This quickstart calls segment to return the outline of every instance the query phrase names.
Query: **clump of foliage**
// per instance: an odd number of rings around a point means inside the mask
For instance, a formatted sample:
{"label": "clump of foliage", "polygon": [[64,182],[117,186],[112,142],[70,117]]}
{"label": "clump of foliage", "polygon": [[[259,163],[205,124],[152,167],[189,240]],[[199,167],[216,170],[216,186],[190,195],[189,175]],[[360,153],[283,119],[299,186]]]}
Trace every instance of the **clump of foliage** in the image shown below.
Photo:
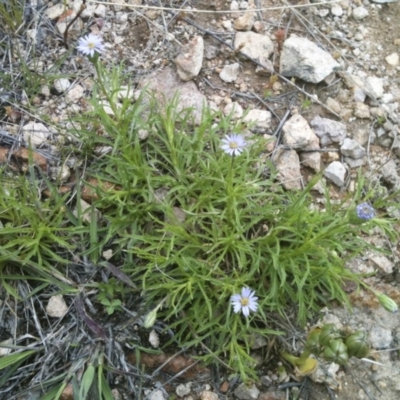
{"label": "clump of foliage", "polygon": [[[172,340],[183,346],[205,345],[210,351],[208,358],[227,356],[229,366],[241,373],[242,377],[252,376],[253,361],[249,355],[254,335],[274,335],[283,333],[272,329],[270,313],[284,314],[289,309],[296,308],[298,321],[304,324],[313,313],[333,300],[348,304],[348,299],[343,287],[344,280],[363,284],[361,277],[345,268],[346,261],[364,252],[370,245],[363,238],[363,233],[377,225],[394,239],[395,233],[389,221],[378,217],[365,222],[355,214],[356,205],[369,199],[370,194],[362,192],[362,178],[353,197],[334,204],[326,191],[324,210],[314,207],[311,192],[319,177],[312,180],[304,190],[296,192],[285,191],[280,185],[272,162],[264,157],[266,144],[263,138],[253,136],[247,139],[246,149],[239,155],[229,155],[221,149],[221,138],[230,133],[240,134],[240,123],[235,127],[229,117],[205,109],[200,125],[194,124],[190,110],[179,111],[176,100],[161,107],[146,94],[133,104],[127,97],[119,104],[117,99],[121,81],[121,66],[107,75],[96,58],[94,62],[101,83],[94,94],[92,118],[103,127],[103,135],[94,134],[82,124],[82,129],[75,133],[95,150],[104,145],[109,151],[93,161],[88,173],[98,181],[97,191],[98,199],[92,205],[103,212],[104,225],[98,232],[99,253],[105,249],[112,249],[115,260],[123,264],[123,270],[140,287],[150,310],[168,323],[175,335]],[[234,314],[230,303],[231,297],[245,287],[253,289],[258,297],[258,310],[247,318],[240,314]],[[112,105],[112,116],[100,100],[103,95]],[[148,138],[141,141],[139,133],[148,132]]]}

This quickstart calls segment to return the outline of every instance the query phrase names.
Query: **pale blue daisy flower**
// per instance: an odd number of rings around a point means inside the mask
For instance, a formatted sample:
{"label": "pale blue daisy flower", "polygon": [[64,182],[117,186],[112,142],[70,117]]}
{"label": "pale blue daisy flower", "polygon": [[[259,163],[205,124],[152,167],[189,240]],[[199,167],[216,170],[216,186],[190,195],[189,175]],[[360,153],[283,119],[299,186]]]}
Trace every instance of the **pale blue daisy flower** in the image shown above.
{"label": "pale blue daisy flower", "polygon": [[96,52],[100,54],[104,51],[104,47],[102,38],[99,36],[91,33],[86,36],[79,39],[77,49],[85,55],[92,57],[94,57],[95,53]]}
{"label": "pale blue daisy flower", "polygon": [[248,317],[251,312],[256,312],[258,307],[258,302],[257,304],[258,297],[255,296],[255,291],[251,290],[250,288],[244,287],[240,294],[236,294],[231,297],[231,303],[233,306],[235,314],[236,313],[242,312],[244,316]]}
{"label": "pale blue daisy flower", "polygon": [[243,151],[247,144],[243,136],[239,134],[229,134],[231,135],[226,135],[224,139],[222,139],[222,144],[221,149],[227,154],[234,156],[240,155]]}

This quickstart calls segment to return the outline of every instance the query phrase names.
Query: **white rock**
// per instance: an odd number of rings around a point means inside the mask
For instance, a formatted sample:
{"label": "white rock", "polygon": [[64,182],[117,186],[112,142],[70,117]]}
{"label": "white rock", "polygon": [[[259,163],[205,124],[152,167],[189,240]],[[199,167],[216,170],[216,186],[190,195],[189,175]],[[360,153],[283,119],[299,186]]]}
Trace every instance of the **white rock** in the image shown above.
{"label": "white rock", "polygon": [[[350,169],[351,168],[357,168],[366,164],[367,160],[366,157],[363,157],[356,159],[349,157],[344,157],[344,161]],[[353,191],[352,189],[351,191]]]}
{"label": "white rock", "polygon": [[388,64],[392,66],[396,66],[399,65],[399,54],[395,53],[392,53],[392,54],[386,57],[385,59]]}
{"label": "white rock", "polygon": [[367,96],[364,90],[359,87],[354,87],[353,90],[353,98],[355,102],[358,102],[363,103],[365,100]]}
{"label": "white rock", "polygon": [[230,10],[233,11],[239,10],[239,4],[238,2],[234,0],[235,1],[232,1],[230,6]]}
{"label": "white rock", "polygon": [[384,91],[383,88],[383,81],[381,78],[375,77],[368,77],[365,82],[365,89],[367,93],[368,94],[372,95],[374,98],[378,98],[382,97]]}
{"label": "white rock", "polygon": [[249,32],[237,32],[235,36],[234,45],[235,50],[240,51],[250,57],[257,60],[261,57],[268,58],[272,53],[274,49],[274,45],[270,38],[264,35],[255,33],[256,32],[247,31]]}
{"label": "white rock", "polygon": [[386,93],[384,94],[383,94],[381,99],[382,103],[386,104],[391,103],[394,99],[394,97],[392,93]]}
{"label": "white rock", "polygon": [[324,18],[329,14],[329,10],[325,8],[322,8],[322,9],[318,11],[318,15],[323,18]]}
{"label": "white rock", "polygon": [[321,153],[317,151],[313,152],[309,151],[311,152],[302,152],[300,155],[301,164],[308,167],[312,169],[316,172],[319,172],[321,169]]}
{"label": "white rock", "polygon": [[55,295],[51,297],[50,297],[49,301],[46,307],[46,311],[48,315],[52,317],[59,318],[63,317],[67,312],[68,311],[68,307],[62,295]]}
{"label": "white rock", "polygon": [[390,347],[393,340],[393,338],[391,330],[389,329],[378,326],[373,326],[369,334],[369,341],[373,349],[385,349]]}
{"label": "white rock", "polygon": [[90,4],[86,6],[86,7],[83,11],[81,15],[81,18],[89,18],[93,16],[96,5],[92,4]]}
{"label": "white rock", "polygon": [[215,393],[211,391],[208,390],[204,390],[200,395],[200,400],[218,400],[219,398],[219,396]]}
{"label": "white rock", "polygon": [[310,124],[316,134],[320,139],[321,146],[325,146],[330,144],[334,142],[339,143],[343,141],[347,134],[347,130],[346,125],[340,122],[317,116],[310,122]]}
{"label": "white rock", "polygon": [[373,256],[370,258],[372,262],[378,266],[381,271],[387,274],[392,274],[394,265],[388,258],[382,255],[375,255],[377,256]]}
{"label": "white rock", "polygon": [[[180,79],[176,71],[171,68],[165,68],[164,70],[155,72],[145,77],[139,81],[139,89],[146,89],[149,91],[153,91],[158,101],[163,104],[167,101],[171,101],[178,93],[179,97],[179,101],[177,109],[178,112],[184,109],[191,108],[193,111],[194,124],[200,124],[203,112],[203,107],[207,107],[207,100],[204,95],[199,92],[194,82],[190,81],[184,82]],[[145,102],[149,101],[148,97],[145,96]]]}
{"label": "white rock", "polygon": [[364,157],[366,153],[366,150],[355,140],[349,138],[345,138],[342,145],[340,149],[342,154],[348,157],[350,157],[354,159],[358,159]]}
{"label": "white rock", "polygon": [[196,36],[186,45],[180,54],[176,57],[175,62],[177,66],[177,71],[181,79],[185,81],[189,81],[198,75],[202,67],[204,48],[204,42],[202,36]]}
{"label": "white rock", "polygon": [[354,110],[354,114],[357,118],[366,119],[370,118],[371,117],[370,110],[369,106],[365,104],[360,102],[356,102],[355,105]]}
{"label": "white rock", "polygon": [[236,80],[239,74],[240,67],[239,63],[233,63],[235,64],[225,65],[219,75],[221,80],[228,83],[232,82]]}
{"label": "white rock", "polygon": [[339,4],[335,4],[331,7],[331,11],[332,15],[337,16],[339,17],[343,15],[343,9]]}
{"label": "white rock", "polygon": [[159,347],[160,341],[158,333],[153,329],[150,333],[149,336],[149,343],[150,343],[152,347],[157,348]]}
{"label": "white rock", "polygon": [[70,169],[67,165],[63,164],[62,165],[53,167],[50,168],[49,173],[51,179],[60,182],[65,182],[70,178],[71,174]]}
{"label": "white rock", "polygon": [[222,21],[222,24],[223,28],[229,31],[233,31],[233,28],[231,20],[224,20],[226,21]]}
{"label": "white rock", "polygon": [[151,400],[165,400],[165,398],[163,392],[160,390],[154,390],[156,391],[151,391],[146,397],[146,399]]}
{"label": "white rock", "polygon": [[398,184],[400,179],[397,172],[397,167],[396,162],[392,159],[385,163],[381,169],[382,175],[384,181],[391,186],[397,186]]}
{"label": "white rock", "polygon": [[352,12],[352,15],[355,20],[361,20],[365,18],[369,15],[368,11],[365,7],[361,6],[354,8]]}
{"label": "white rock", "polygon": [[231,113],[233,119],[238,119],[242,117],[243,115],[243,109],[241,105],[237,102],[231,102],[226,105],[223,111],[226,116],[230,115]]}
{"label": "white rock", "polygon": [[46,86],[43,86],[40,93],[46,97],[49,97],[51,93],[50,90],[49,86],[48,85],[44,85]]}
{"label": "white rock", "polygon": [[243,382],[235,389],[234,394],[238,400],[255,400],[259,397],[260,392],[256,386],[257,385],[253,384],[249,386],[245,384],[247,383]]}
{"label": "white rock", "polygon": [[103,4],[99,4],[94,11],[94,13],[97,17],[104,18],[106,17],[107,8]]}
{"label": "white rock", "polygon": [[340,113],[341,109],[340,103],[336,100],[330,97],[328,97],[325,104],[329,109],[338,114]]}
{"label": "white rock", "polygon": [[176,394],[180,397],[182,398],[188,395],[191,391],[192,382],[187,382],[189,383],[178,385],[176,389]]}
{"label": "white rock", "polygon": [[84,89],[80,84],[77,84],[71,88],[66,94],[66,99],[70,102],[76,102],[82,98],[83,97]]}
{"label": "white rock", "polygon": [[54,20],[61,16],[67,9],[64,3],[62,2],[50,7],[45,10],[45,14],[49,19]]}
{"label": "white rock", "polygon": [[105,251],[104,250],[102,254],[103,258],[107,261],[110,260],[113,256],[114,254],[112,250],[113,249],[109,249]]}
{"label": "white rock", "polygon": [[70,86],[71,85],[69,80],[66,78],[59,78],[61,79],[56,79],[54,82],[54,86],[57,91],[57,92],[62,93],[66,91],[67,91]]}
{"label": "white rock", "polygon": [[278,149],[276,155],[274,162],[276,168],[278,172],[278,178],[281,183],[285,189],[290,190],[299,190],[303,187],[301,183],[302,179],[300,171],[300,160],[298,155],[296,151],[292,150]]}
{"label": "white rock", "polygon": [[50,131],[48,129],[44,124],[36,122],[28,122],[22,129],[24,140],[28,143],[35,147],[39,146],[47,141],[48,136],[50,135]]}
{"label": "white rock", "polygon": [[342,163],[338,161],[335,161],[328,165],[324,172],[324,176],[326,177],[338,186],[341,187],[344,185],[345,181],[346,169]]}
{"label": "white rock", "polygon": [[249,124],[251,124],[250,129],[251,131],[252,129],[259,130],[264,130],[270,127],[271,119],[271,113],[266,110],[254,109],[249,111],[245,117],[243,118],[243,122]]}
{"label": "white rock", "polygon": [[247,12],[242,16],[241,16],[234,21],[234,28],[237,30],[249,31],[251,30],[253,26],[255,21],[256,15],[254,12]]}
{"label": "white rock", "polygon": [[300,78],[308,82],[317,83],[321,82],[337,68],[341,67],[340,66],[329,53],[319,47],[308,39],[292,35],[284,42],[280,60],[280,73],[285,76]]}
{"label": "white rock", "polygon": [[296,114],[289,119],[282,127],[283,135],[282,139],[283,143],[293,149],[308,149],[311,144],[318,142],[318,138],[313,131],[306,120],[300,114]]}

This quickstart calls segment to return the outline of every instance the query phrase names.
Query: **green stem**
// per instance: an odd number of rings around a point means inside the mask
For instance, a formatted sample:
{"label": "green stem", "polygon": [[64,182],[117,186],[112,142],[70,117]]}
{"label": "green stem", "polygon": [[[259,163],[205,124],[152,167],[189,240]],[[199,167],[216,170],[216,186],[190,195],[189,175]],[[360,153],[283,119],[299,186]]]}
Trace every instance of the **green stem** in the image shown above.
{"label": "green stem", "polygon": [[103,81],[103,73],[98,60],[98,54],[96,53],[95,57],[91,60],[92,62],[95,67],[97,78],[97,83],[100,87],[101,91],[106,98],[113,112],[116,117],[118,116],[118,111],[116,106],[113,101],[112,97],[109,96],[108,92],[105,87]]}

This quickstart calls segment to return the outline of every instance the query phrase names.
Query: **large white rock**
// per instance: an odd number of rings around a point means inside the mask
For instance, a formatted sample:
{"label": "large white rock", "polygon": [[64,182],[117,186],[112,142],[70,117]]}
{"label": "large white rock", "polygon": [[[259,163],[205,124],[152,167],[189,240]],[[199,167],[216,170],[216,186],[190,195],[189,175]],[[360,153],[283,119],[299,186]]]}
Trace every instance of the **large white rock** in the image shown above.
{"label": "large white rock", "polygon": [[66,78],[59,78],[54,81],[54,86],[57,91],[57,92],[62,93],[66,91],[67,91],[70,86],[71,85],[69,80]]}
{"label": "large white rock", "polygon": [[56,318],[60,318],[64,316],[67,312],[68,311],[68,307],[62,295],[55,295],[51,297],[50,297],[49,301],[46,307],[46,311],[49,316]]}
{"label": "large white rock", "polygon": [[312,120],[311,120],[310,124],[316,134],[320,139],[321,146],[325,146],[330,144],[334,142],[337,143],[341,143],[347,135],[347,130],[346,125],[340,122],[329,119],[317,116]]}
{"label": "large white rock", "polygon": [[393,53],[391,54],[385,58],[386,62],[390,65],[392,66],[396,66],[399,65],[399,54],[397,53]]}
{"label": "large white rock", "polygon": [[285,76],[300,78],[308,82],[317,83],[321,82],[323,80],[340,66],[329,53],[318,47],[316,44],[305,38],[299,37],[293,35],[284,42],[280,60],[280,73]]}
{"label": "large white rock", "polygon": [[355,20],[361,20],[368,16],[369,14],[367,9],[363,6],[359,6],[359,7],[354,8],[352,12],[352,15]]}
{"label": "large white rock", "polygon": [[341,187],[344,185],[345,181],[346,169],[344,165],[340,162],[339,161],[335,161],[328,165],[324,172],[324,176],[330,180],[338,186]]}
{"label": "large white rock", "polygon": [[249,111],[245,117],[243,118],[243,122],[251,125],[249,130],[264,130],[270,127],[271,121],[271,114],[269,111],[265,110],[258,109],[254,109]]}
{"label": "large white rock", "polygon": [[198,75],[201,69],[203,60],[204,46],[204,42],[202,36],[196,36],[184,47],[182,52],[176,57],[175,62],[177,66],[177,71],[181,79],[185,81],[189,81]]}
{"label": "large white rock", "polygon": [[234,47],[236,51],[240,51],[253,59],[257,60],[261,57],[264,58],[268,58],[272,53],[274,49],[274,45],[270,38],[264,35],[258,34],[254,32],[249,31],[247,32],[237,32],[235,36]]}
{"label": "large white rock", "polygon": [[[177,106],[178,111],[189,108],[193,110],[194,123],[198,125],[201,121],[203,108],[207,106],[207,101],[204,95],[199,92],[194,82],[183,82],[172,68],[167,68],[161,71],[156,71],[152,74],[142,79],[139,83],[139,88],[148,90],[154,92],[156,99],[159,103],[163,104],[167,101],[171,101],[179,93],[179,102]],[[148,101],[149,97],[145,95],[145,100]]]}
{"label": "large white rock", "polygon": [[365,89],[369,95],[373,97],[378,99],[378,98],[382,97],[382,96],[384,92],[383,85],[383,81],[381,78],[375,77],[368,77],[365,82]]}
{"label": "large white rock", "polygon": [[75,103],[82,98],[84,93],[84,89],[80,84],[76,84],[68,91],[66,95],[66,99],[70,102]]}
{"label": "large white rock", "polygon": [[241,105],[237,102],[231,102],[226,105],[223,111],[225,116],[232,115],[233,120],[234,119],[238,119],[242,117],[243,113],[243,109]]}
{"label": "large white rock", "polygon": [[68,10],[68,9],[63,2],[62,2],[48,8],[45,10],[45,14],[50,20],[54,20],[61,16],[62,14]]}
{"label": "large white rock", "polygon": [[[282,139],[283,143],[293,149],[310,149],[310,146],[318,142],[318,138],[313,131],[306,120],[300,114],[296,114],[289,119],[282,127],[283,134]],[[315,149],[315,146],[312,147]]]}
{"label": "large white rock", "polygon": [[278,172],[278,178],[281,183],[285,189],[290,190],[300,190],[302,187],[301,183],[300,160],[298,155],[296,151],[292,150],[278,149],[275,157],[274,162],[276,168]]}
{"label": "large white rock", "polygon": [[233,63],[235,64],[225,65],[219,75],[221,80],[228,83],[232,82],[236,80],[239,74],[239,70],[240,68],[239,63]]}
{"label": "large white rock", "polygon": [[256,13],[252,12],[247,12],[242,16],[238,17],[234,22],[234,27],[236,30],[245,31],[250,31],[252,28],[254,24],[256,17]]}
{"label": "large white rock", "polygon": [[42,123],[38,122],[29,122],[22,128],[23,136],[25,141],[35,147],[39,146],[45,142],[50,134],[50,132],[46,126]]}
{"label": "large white rock", "polygon": [[366,150],[355,140],[349,138],[345,138],[342,145],[340,149],[342,154],[345,156],[350,157],[354,159],[358,159],[364,157],[366,153]]}

